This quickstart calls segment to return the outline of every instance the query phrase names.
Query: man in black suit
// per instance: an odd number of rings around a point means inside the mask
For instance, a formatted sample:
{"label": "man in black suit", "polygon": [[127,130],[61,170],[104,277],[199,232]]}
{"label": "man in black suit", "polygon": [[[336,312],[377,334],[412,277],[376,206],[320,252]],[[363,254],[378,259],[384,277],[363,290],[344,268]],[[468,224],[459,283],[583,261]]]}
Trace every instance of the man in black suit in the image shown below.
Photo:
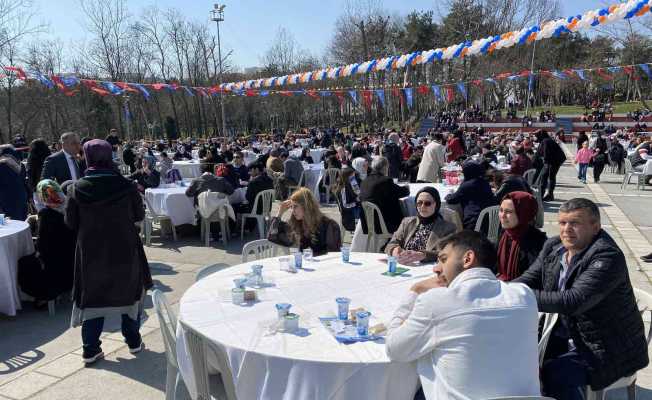
{"label": "man in black suit", "polygon": [[81,150],[80,138],[78,134],[73,132],[67,132],[61,135],[60,142],[62,146],[62,150],[51,155],[45,159],[41,175],[41,179],[51,179],[56,180],[60,184],[66,181],[71,180],[75,181],[83,176],[83,172],[80,167],[80,162],[77,157]]}
{"label": "man in black suit", "polygon": [[210,190],[210,191],[222,193],[228,196],[234,193],[234,187],[224,178],[215,176],[212,172],[212,164],[204,163],[199,166],[202,172],[202,175],[194,179],[188,188],[185,193],[189,197],[193,197],[195,206],[198,204],[198,197],[200,193]]}
{"label": "man in black suit", "polygon": [[[382,214],[389,233],[395,232],[402,221],[403,217],[399,199],[406,197],[410,194],[409,186],[400,186],[394,183],[392,178],[388,177],[389,165],[388,160],[384,157],[379,157],[374,159],[371,165],[372,172],[362,181],[360,195],[360,201],[367,201],[377,205]],[[362,218],[362,226],[364,234],[368,233],[365,218]],[[380,233],[379,226],[379,219],[376,218],[375,223],[377,228],[376,232]]]}
{"label": "man in black suit", "polygon": [[[237,213],[250,213],[257,194],[264,190],[273,189],[273,180],[266,174],[264,165],[256,161],[249,166],[250,182],[249,180],[245,197],[248,203],[237,204]],[[262,204],[259,204],[259,212],[262,212]]]}

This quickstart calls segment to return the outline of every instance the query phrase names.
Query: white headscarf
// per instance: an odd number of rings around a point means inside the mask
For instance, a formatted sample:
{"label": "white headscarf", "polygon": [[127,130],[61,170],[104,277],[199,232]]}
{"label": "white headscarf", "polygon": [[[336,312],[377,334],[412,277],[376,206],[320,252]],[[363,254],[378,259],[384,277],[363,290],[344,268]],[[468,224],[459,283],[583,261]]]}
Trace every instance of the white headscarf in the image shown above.
{"label": "white headscarf", "polygon": [[362,157],[356,157],[352,162],[352,166],[358,174],[359,175],[361,180],[365,179],[367,175],[367,169],[364,168],[367,163],[366,159]]}

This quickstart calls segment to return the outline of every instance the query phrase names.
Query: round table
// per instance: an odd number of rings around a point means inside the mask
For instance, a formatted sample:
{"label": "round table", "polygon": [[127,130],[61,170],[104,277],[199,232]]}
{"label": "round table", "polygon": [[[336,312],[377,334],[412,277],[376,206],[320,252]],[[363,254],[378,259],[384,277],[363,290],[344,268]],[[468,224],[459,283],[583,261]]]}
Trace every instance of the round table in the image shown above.
{"label": "round table", "polygon": [[[185,182],[187,186],[181,187],[177,186],[169,187],[162,187],[145,190],[145,195],[147,200],[156,214],[169,216],[174,226],[185,224],[196,225],[196,211],[192,197],[188,197],[185,193],[190,182]],[[246,202],[246,188],[238,188],[229,197],[229,201],[231,205]]]}
{"label": "round table", "polygon": [[8,220],[5,225],[0,225],[0,313],[15,317],[17,310],[21,309],[17,280],[17,272],[18,260],[22,257],[31,254],[35,251],[31,233],[29,226],[26,222],[20,221]]}
{"label": "round table", "polygon": [[183,179],[189,179],[198,177],[201,175],[200,164],[198,161],[173,161],[173,168],[178,169]]}
{"label": "round table", "polygon": [[[310,262],[304,262],[304,269],[295,274],[280,271],[278,258],[260,260],[234,266],[208,276],[190,287],[180,300],[179,317],[187,326],[226,351],[238,398],[245,399],[371,399],[411,399],[418,387],[416,364],[390,362],[386,354],[383,340],[342,345],[319,323],[319,317],[336,315],[335,297],[347,297],[351,299],[351,307],[363,306],[372,313],[371,326],[381,320],[387,325],[400,301],[414,283],[432,274],[432,267],[427,265],[412,268],[405,276],[391,277],[381,275],[387,268],[382,254],[362,253],[351,253],[351,263],[342,263],[340,253],[330,253]],[[249,271],[252,264],[264,264],[263,277],[274,284],[260,293],[261,301],[247,307],[234,305],[229,301],[234,279]],[[300,329],[297,334],[278,333],[269,335],[266,328],[276,320],[275,303],[288,302],[292,304],[291,311],[300,315]],[[191,393],[195,392],[191,362],[187,353],[184,333],[179,324],[177,335],[177,354],[181,373]]]}

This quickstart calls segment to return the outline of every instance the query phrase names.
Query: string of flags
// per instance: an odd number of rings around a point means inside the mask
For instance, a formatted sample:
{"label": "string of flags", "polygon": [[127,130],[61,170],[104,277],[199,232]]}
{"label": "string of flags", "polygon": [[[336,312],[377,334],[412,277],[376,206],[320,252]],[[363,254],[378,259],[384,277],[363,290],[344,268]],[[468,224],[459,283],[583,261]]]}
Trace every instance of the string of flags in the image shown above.
{"label": "string of flags", "polygon": [[316,100],[333,96],[342,104],[348,99],[355,105],[362,105],[370,109],[375,97],[381,107],[385,107],[387,91],[411,109],[414,102],[414,92],[422,96],[432,93],[435,100],[439,102],[454,102],[458,93],[464,98],[468,96],[471,88],[476,88],[482,95],[487,88],[498,85],[498,81],[517,82],[527,78],[528,88],[532,92],[536,77],[554,79],[562,81],[593,82],[611,84],[619,74],[623,74],[634,80],[639,80],[645,77],[652,81],[652,63],[640,64],[587,69],[571,68],[560,70],[544,70],[534,71],[526,70],[516,73],[501,73],[488,78],[429,85],[418,85],[410,87],[391,86],[386,88],[359,89],[355,88],[280,90],[238,89],[225,90],[218,87],[197,87],[185,86],[172,83],[142,83],[116,82],[82,79],[70,74],[47,76],[38,72],[27,71],[15,66],[1,66],[7,75],[11,74],[19,80],[37,82],[49,89],[60,90],[65,96],[74,96],[82,87],[101,96],[120,96],[128,93],[141,94],[146,102],[151,98],[151,91],[181,92],[189,96],[201,96],[208,97],[216,95],[254,97],[265,97],[276,95],[289,97],[296,96],[307,96]]}
{"label": "string of flags", "polygon": [[565,18],[561,18],[518,30],[471,41],[467,41],[446,47],[375,59],[359,63],[354,63],[344,66],[333,67],[281,76],[237,82],[224,83],[219,87],[225,90],[240,90],[277,87],[292,85],[365,74],[372,72],[402,69],[410,65],[425,64],[443,60],[459,59],[469,56],[490,54],[497,50],[530,43],[553,37],[558,37],[564,33],[576,32],[600,25],[605,25],[620,21],[642,16],[652,11],[652,0],[630,0],[625,2],[594,10]]}

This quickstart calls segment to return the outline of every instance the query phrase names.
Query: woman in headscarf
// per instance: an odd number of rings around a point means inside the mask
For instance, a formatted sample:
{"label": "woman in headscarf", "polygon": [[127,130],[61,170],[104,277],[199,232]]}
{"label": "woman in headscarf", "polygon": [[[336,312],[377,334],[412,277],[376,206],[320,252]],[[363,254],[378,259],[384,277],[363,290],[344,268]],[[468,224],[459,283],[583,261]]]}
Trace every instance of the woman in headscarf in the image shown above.
{"label": "woman in headscarf", "polygon": [[65,223],[77,233],[74,281],[72,327],[82,325],[83,359],[87,365],[103,357],[100,339],[105,316],[117,314],[122,317],[122,331],[131,353],[138,353],[143,347],[139,329],[144,297],[147,289],[152,288],[152,280],[144,250],[135,223],[142,221],[145,215],[142,199],[133,183],[118,173],[111,157],[111,145],[103,140],[94,139],[83,145],[88,165],[85,176],[68,188],[68,200],[65,211]]}
{"label": "woman in headscarf", "polygon": [[485,178],[485,169],[480,163],[473,161],[468,161],[463,164],[462,169],[464,177],[464,181],[455,192],[448,195],[445,200],[450,204],[461,204],[463,215],[463,223],[464,229],[474,230],[479,215],[484,208],[496,205],[497,201],[489,183]]}
{"label": "woman in headscarf", "polygon": [[133,173],[129,177],[129,179],[136,182],[139,191],[142,192],[149,188],[155,188],[159,186],[160,182],[160,173],[155,169],[156,159],[154,156],[145,155],[142,160],[142,168]]}
{"label": "woman in headscarf", "polygon": [[26,174],[24,167],[19,162],[20,157],[12,145],[2,145],[0,148],[0,212],[11,219],[24,221],[27,217],[28,211],[27,203],[28,197],[25,181]]}
{"label": "woman in headscarf", "polygon": [[403,264],[408,264],[421,261],[427,262],[436,261],[437,257],[436,246],[439,239],[456,232],[456,226],[444,219],[440,213],[441,203],[439,192],[433,187],[426,187],[417,192],[416,201],[417,216],[405,217],[385,248],[386,254],[398,257],[398,261]]}
{"label": "woman in headscarf", "polygon": [[546,234],[534,227],[532,223],[537,215],[538,205],[537,201],[530,193],[519,191],[507,194],[503,199],[500,205],[499,218],[504,233],[501,237],[498,247],[498,279],[505,281],[510,281],[518,277],[533,264],[547,239]]}
{"label": "woman in headscarf", "polygon": [[63,212],[64,214],[65,197],[59,185],[53,180],[46,179],[39,182],[36,187],[36,193],[38,201],[43,208],[38,212],[38,226],[36,247],[38,252],[33,256],[23,257],[19,262],[18,281],[22,291],[35,298],[35,304],[37,308],[45,306],[47,302],[72,289],[73,280],[75,245],[76,237],[74,232],[65,225]]}
{"label": "woman in headscarf", "polygon": [[177,161],[192,160],[192,156],[190,152],[188,152],[186,148],[183,144],[179,144],[177,147],[177,151],[174,155],[172,160]]}
{"label": "woman in headscarf", "polygon": [[358,175],[360,179],[360,181],[364,180],[367,176],[368,172],[368,168],[369,164],[367,159],[363,157],[358,157],[353,159],[352,164],[353,169],[355,170]]}

